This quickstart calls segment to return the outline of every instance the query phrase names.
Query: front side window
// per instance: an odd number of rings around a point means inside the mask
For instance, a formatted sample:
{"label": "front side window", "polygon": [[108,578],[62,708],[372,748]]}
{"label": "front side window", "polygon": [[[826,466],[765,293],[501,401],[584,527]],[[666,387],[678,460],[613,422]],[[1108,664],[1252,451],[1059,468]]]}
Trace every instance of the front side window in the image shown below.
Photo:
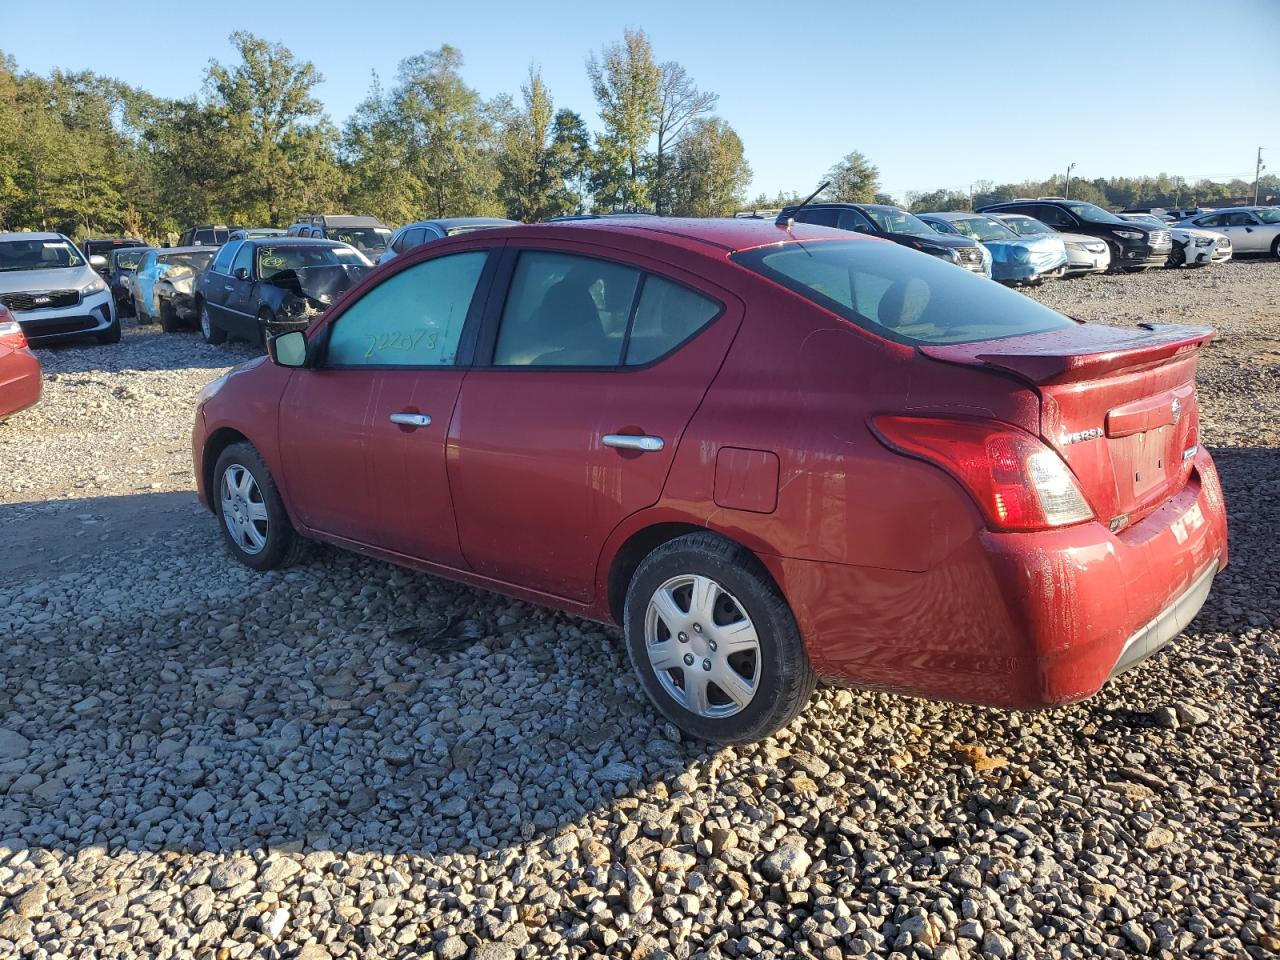
{"label": "front side window", "polygon": [[233,241],[220,248],[215,257],[211,266],[212,271],[219,274],[229,275],[231,262],[242,245],[242,241]]}
{"label": "front side window", "polygon": [[233,260],[231,273],[234,277],[242,268],[247,271],[251,271],[254,251],[254,246],[249,243],[244,243],[237,252]]}
{"label": "front side window", "polygon": [[1196,226],[1205,227],[1210,227],[1223,226],[1225,219],[1224,215],[1218,214],[1202,217],[1193,221]]}
{"label": "front side window", "polygon": [[504,366],[617,366],[621,361],[626,330],[641,273],[632,267],[576,255],[545,251],[524,251],[519,257],[502,316],[493,363]]}
{"label": "front side window", "polygon": [[738,252],[732,259],[850,322],[887,339],[910,344],[952,344],[1010,337],[1072,327],[1073,321],[1008,288],[934,258],[921,257],[899,245],[834,241],[796,242]]}
{"label": "front side window", "polygon": [[1070,214],[1058,207],[1050,205],[1041,205],[1034,214],[1045,223],[1061,229],[1075,227],[1076,223]]}
{"label": "front side window", "polygon": [[683,286],[654,275],[649,275],[645,278],[627,341],[625,361],[626,365],[642,365],[663,356],[690,338],[713,320],[720,312],[720,304]]}
{"label": "front side window", "polygon": [[1235,212],[1228,215],[1226,222],[1226,226],[1251,226],[1257,224],[1257,220],[1248,212]]}
{"label": "front side window", "polygon": [[914,235],[927,235],[932,232],[927,224],[914,215],[900,209],[869,207],[866,212],[884,232]]}
{"label": "front side window", "polygon": [[487,257],[486,251],[469,251],[424,261],[397,273],[368,291],[334,322],[329,339],[325,364],[331,367],[429,367],[454,365],[465,321]]}

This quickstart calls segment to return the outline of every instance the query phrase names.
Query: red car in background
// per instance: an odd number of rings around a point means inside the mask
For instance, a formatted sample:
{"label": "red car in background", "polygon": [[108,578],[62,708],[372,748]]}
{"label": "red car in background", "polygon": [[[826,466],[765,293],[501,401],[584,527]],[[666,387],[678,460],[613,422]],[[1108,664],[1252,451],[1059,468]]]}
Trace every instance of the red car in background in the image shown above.
{"label": "red car in background", "polygon": [[29,347],[22,329],[10,311],[0,304],[0,421],[17,412],[34,405],[41,398],[42,384],[40,363]]}
{"label": "red car in background", "polygon": [[665,715],[696,736],[723,742],[760,738],[801,711],[817,678],[910,694],[1024,709],[1079,700],[1174,638],[1195,614],[1227,557],[1225,509],[1215,466],[1200,441],[1194,371],[1211,329],[1161,325],[1124,329],[1078,323],[968,271],[886,241],[805,225],[636,217],[485,231],[421,247],[365,277],[308,329],[273,337],[268,353],[207,386],[199,397],[192,442],[197,486],[236,558],[259,570],[283,564],[302,536],[622,626],[632,662],[648,695]]}

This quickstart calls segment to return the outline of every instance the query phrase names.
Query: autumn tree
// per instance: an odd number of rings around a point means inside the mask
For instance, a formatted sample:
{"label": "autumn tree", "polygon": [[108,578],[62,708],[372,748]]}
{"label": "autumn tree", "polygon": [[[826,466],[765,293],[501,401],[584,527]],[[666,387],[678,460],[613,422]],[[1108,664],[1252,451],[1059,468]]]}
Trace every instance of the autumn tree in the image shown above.
{"label": "autumn tree", "polygon": [[595,206],[607,210],[645,210],[651,206],[649,144],[657,129],[661,108],[661,68],[655,63],[650,38],[641,30],[626,30],[623,42],[607,45],[598,57],[592,52],[587,61],[587,69],[603,129],[596,137],[592,178]]}
{"label": "autumn tree", "polygon": [[679,216],[708,217],[732,215],[742,203],[744,192],[751,179],[751,170],[745,159],[743,145],[737,133],[723,120],[717,117],[694,120],[676,147],[671,182],[671,212]]}
{"label": "autumn tree", "polygon": [[656,145],[654,150],[651,194],[656,213],[663,215],[671,210],[675,186],[671,173],[673,151],[678,149],[691,124],[712,112],[719,98],[715,93],[700,91],[683,66],[673,61],[666,61],[659,66],[659,104],[655,129]]}

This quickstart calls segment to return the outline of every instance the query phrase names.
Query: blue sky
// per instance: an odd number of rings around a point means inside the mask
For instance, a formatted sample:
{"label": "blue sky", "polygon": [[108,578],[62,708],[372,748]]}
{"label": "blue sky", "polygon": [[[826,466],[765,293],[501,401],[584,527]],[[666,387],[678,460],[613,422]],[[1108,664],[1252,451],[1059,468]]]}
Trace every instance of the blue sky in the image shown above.
{"label": "blue sky", "polygon": [[1074,162],[1076,177],[1152,174],[1251,178],[1257,146],[1271,170],[1280,169],[1280,105],[1277,101],[1275,37],[1280,36],[1280,0],[1217,0],[1049,4],[898,0],[890,3],[668,2],[623,3],[490,0],[478,3],[220,0],[215,3],[165,2],[21,4],[0,0],[0,48],[27,70],[91,69],[171,97],[197,91],[209,59],[231,60],[227,35],[239,28],[287,45],[300,57],[313,61],[326,78],[317,92],[340,125],[367,91],[373,70],[389,81],[400,59],[448,42],[463,51],[466,80],[484,96],[517,91],[531,60],[539,63],[558,105],[575,109],[594,124],[595,106],[584,70],[585,57],[633,25],[650,33],[658,58],[680,60],[702,87],[720,93],[719,113],[740,133],[755,175],[752,191],[810,190],[829,166],[850,150],[859,149],[879,165],[883,187],[900,198],[907,190],[1046,177]]}

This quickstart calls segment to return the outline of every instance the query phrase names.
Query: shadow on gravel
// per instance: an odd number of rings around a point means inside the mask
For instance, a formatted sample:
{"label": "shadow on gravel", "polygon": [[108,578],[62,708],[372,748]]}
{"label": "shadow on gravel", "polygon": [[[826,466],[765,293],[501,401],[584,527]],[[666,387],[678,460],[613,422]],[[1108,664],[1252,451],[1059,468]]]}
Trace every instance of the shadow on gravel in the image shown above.
{"label": "shadow on gravel", "polygon": [[263,353],[262,348],[237,340],[215,346],[206,344],[196,329],[186,329],[167,335],[155,327],[139,328],[133,320],[125,319],[122,343],[113,345],[99,345],[91,337],[51,346],[38,346],[33,349],[46,371],[62,375],[128,371],[160,371],[194,369],[220,369],[236,365]]}

